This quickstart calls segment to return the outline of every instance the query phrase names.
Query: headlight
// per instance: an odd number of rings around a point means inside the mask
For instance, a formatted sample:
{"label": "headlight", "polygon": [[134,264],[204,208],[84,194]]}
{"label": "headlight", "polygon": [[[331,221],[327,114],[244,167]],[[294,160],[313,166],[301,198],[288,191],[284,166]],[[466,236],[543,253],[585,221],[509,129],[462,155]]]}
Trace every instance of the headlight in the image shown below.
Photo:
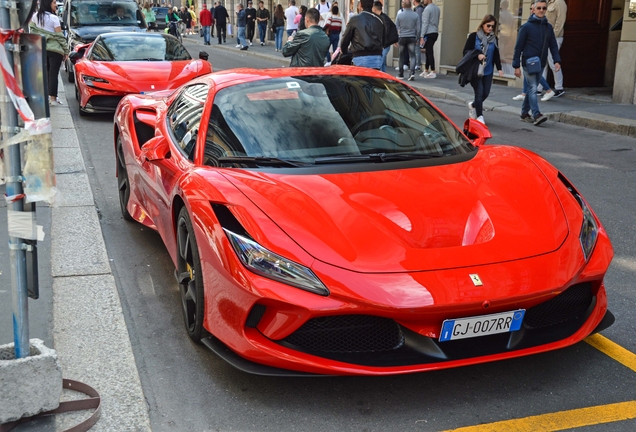
{"label": "headlight", "polygon": [[110,83],[106,80],[101,78],[85,75],[84,74],[83,79],[85,84],[89,86],[94,87],[94,83],[99,83],[106,84]]}
{"label": "headlight", "polygon": [[589,259],[596,243],[598,235],[598,226],[594,217],[591,211],[583,199],[579,195],[578,200],[581,205],[583,214],[583,221],[580,236],[580,242],[586,261]]}
{"label": "headlight", "polygon": [[265,277],[271,279],[317,294],[325,296],[329,295],[329,291],[313,272],[308,268],[285,258],[266,249],[252,240],[232,232],[224,228],[226,234],[239,258],[243,265],[253,272]]}

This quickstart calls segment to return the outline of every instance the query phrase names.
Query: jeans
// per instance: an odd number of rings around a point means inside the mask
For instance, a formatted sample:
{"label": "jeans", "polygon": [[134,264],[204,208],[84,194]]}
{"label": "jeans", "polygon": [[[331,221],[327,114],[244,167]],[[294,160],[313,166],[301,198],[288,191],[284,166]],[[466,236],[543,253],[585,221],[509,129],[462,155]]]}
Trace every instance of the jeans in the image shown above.
{"label": "jeans", "polygon": [[353,57],[352,62],[354,66],[365,67],[371,68],[379,70],[381,68],[382,56],[380,55],[372,55],[370,56],[365,56]]}
{"label": "jeans", "polygon": [[425,35],[426,39],[425,44],[426,53],[426,57],[425,70],[435,71],[435,63],[433,47],[438,37],[438,33],[432,33]]}
{"label": "jeans", "polygon": [[[554,90],[563,90],[563,74],[561,69],[558,73],[554,71],[554,63],[551,52],[548,48],[548,64],[554,75],[555,85]],[[559,51],[563,42],[563,37],[556,38]],[[547,67],[545,67],[543,71],[543,79],[545,80],[547,77]],[[546,87],[543,88],[546,89]]]}
{"label": "jeans", "polygon": [[486,100],[489,95],[492,86],[493,74],[489,74],[475,80],[471,80],[470,84],[473,88],[475,96],[474,99],[473,106],[476,111],[476,116],[478,117],[483,115],[483,101]]}
{"label": "jeans", "polygon": [[403,67],[405,63],[406,59],[406,54],[408,51],[409,61],[409,68],[413,76],[415,72],[415,67],[416,59],[415,55],[416,37],[404,37],[399,39],[399,67],[398,76],[404,76],[404,71]]}
{"label": "jeans", "polygon": [[280,27],[276,27],[275,40],[276,49],[279,51],[283,50],[282,49],[282,43],[284,28],[283,26],[278,26]]}
{"label": "jeans", "polygon": [[247,46],[246,35],[246,27],[238,27],[237,37],[239,44],[243,47]]}
{"label": "jeans", "polygon": [[218,43],[221,44],[222,42],[225,43],[226,41],[226,33],[227,29],[225,24],[221,25],[216,25],[218,39]]}
{"label": "jeans", "polygon": [[203,32],[203,34],[204,44],[210,45],[210,26],[202,26]]}
{"label": "jeans", "polygon": [[255,22],[253,21],[247,23],[247,38],[251,43],[253,39],[255,34]]}
{"label": "jeans", "polygon": [[415,55],[416,59],[416,66],[422,67],[421,66],[422,64],[421,57],[420,40],[418,36],[416,39]]}
{"label": "jeans", "polygon": [[[540,76],[540,79],[539,84],[542,88],[545,92],[546,91],[550,90],[550,87],[546,80],[543,76]],[[522,94],[527,94],[528,87],[526,79],[524,77]]]}
{"label": "jeans", "polygon": [[[330,32],[328,36],[331,44],[332,52],[335,52],[338,47],[338,45],[340,38],[340,33],[332,33]],[[327,50],[327,54],[326,56],[327,62],[331,62],[331,57],[329,53],[329,50]]]}
{"label": "jeans", "polygon": [[382,54],[382,65],[379,71],[386,72],[386,59],[391,49],[391,45],[383,49]]}
{"label": "jeans", "polygon": [[297,31],[297,29],[287,29],[287,35],[288,37],[291,36],[294,31]]}
{"label": "jeans", "polygon": [[59,72],[63,59],[62,54],[50,51],[46,51],[47,61],[48,88],[48,95],[52,97],[58,97],[58,76]]}
{"label": "jeans", "polygon": [[266,21],[264,22],[259,22],[258,25],[259,35],[260,41],[261,43],[265,43],[267,27],[267,23]]}
{"label": "jeans", "polygon": [[527,73],[526,69],[523,67],[524,77],[528,84],[527,92],[522,105],[521,115],[524,116],[528,114],[532,110],[532,116],[535,118],[541,114],[539,110],[537,94],[536,93],[539,80],[541,73],[531,74]]}

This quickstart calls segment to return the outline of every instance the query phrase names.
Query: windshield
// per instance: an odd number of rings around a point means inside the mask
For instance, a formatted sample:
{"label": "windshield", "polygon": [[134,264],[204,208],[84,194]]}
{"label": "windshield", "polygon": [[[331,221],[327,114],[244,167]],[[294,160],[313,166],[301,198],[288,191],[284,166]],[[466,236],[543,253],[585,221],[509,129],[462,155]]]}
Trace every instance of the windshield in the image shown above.
{"label": "windshield", "polygon": [[451,123],[445,119],[421,97],[407,86],[392,80],[351,76],[310,76],[263,80],[234,86],[219,91],[215,96],[206,143],[206,163],[217,165],[213,159],[245,156],[263,158],[274,158],[309,163],[365,161],[370,156],[382,155],[381,161],[398,159],[452,156],[471,152],[475,149]]}
{"label": "windshield", "polygon": [[168,61],[191,60],[191,57],[183,45],[175,38],[163,35],[156,35],[132,34],[122,35],[112,34],[110,35],[101,37],[95,42],[91,52],[90,59],[96,61]]}
{"label": "windshield", "polygon": [[71,2],[71,25],[76,26],[106,25],[137,26],[144,29],[146,26],[141,13],[139,13],[137,3],[133,2],[124,2],[120,3],[114,2],[94,1]]}

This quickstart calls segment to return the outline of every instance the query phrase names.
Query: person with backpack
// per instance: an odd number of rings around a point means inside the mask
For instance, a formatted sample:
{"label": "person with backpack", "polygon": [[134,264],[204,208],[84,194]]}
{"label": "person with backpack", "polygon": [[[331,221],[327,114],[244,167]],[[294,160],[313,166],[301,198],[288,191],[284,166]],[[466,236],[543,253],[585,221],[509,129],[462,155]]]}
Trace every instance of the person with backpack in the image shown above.
{"label": "person with backpack", "polygon": [[384,5],[379,1],[374,1],[372,9],[373,13],[379,16],[382,20],[384,24],[386,37],[382,53],[382,65],[379,71],[386,72],[386,59],[391,48],[391,46],[399,41],[399,37],[396,25],[391,19],[391,18],[382,11]]}

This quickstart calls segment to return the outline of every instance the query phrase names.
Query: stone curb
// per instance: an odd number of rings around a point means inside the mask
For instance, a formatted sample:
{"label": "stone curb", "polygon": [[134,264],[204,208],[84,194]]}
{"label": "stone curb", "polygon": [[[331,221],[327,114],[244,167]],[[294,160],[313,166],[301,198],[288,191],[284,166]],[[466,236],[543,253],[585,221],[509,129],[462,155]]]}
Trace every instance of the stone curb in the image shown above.
{"label": "stone curb", "polygon": [[[51,274],[53,281],[53,339],[64,376],[84,382],[94,388],[102,397],[101,417],[90,431],[132,430],[137,431],[151,430],[149,416],[116,284],[111,270],[95,203],[63,85],[59,84],[59,97],[63,105],[51,106],[51,114],[55,168],[60,199],[51,209]],[[56,417],[56,430],[64,430],[79,423],[91,414],[87,411]]]}

